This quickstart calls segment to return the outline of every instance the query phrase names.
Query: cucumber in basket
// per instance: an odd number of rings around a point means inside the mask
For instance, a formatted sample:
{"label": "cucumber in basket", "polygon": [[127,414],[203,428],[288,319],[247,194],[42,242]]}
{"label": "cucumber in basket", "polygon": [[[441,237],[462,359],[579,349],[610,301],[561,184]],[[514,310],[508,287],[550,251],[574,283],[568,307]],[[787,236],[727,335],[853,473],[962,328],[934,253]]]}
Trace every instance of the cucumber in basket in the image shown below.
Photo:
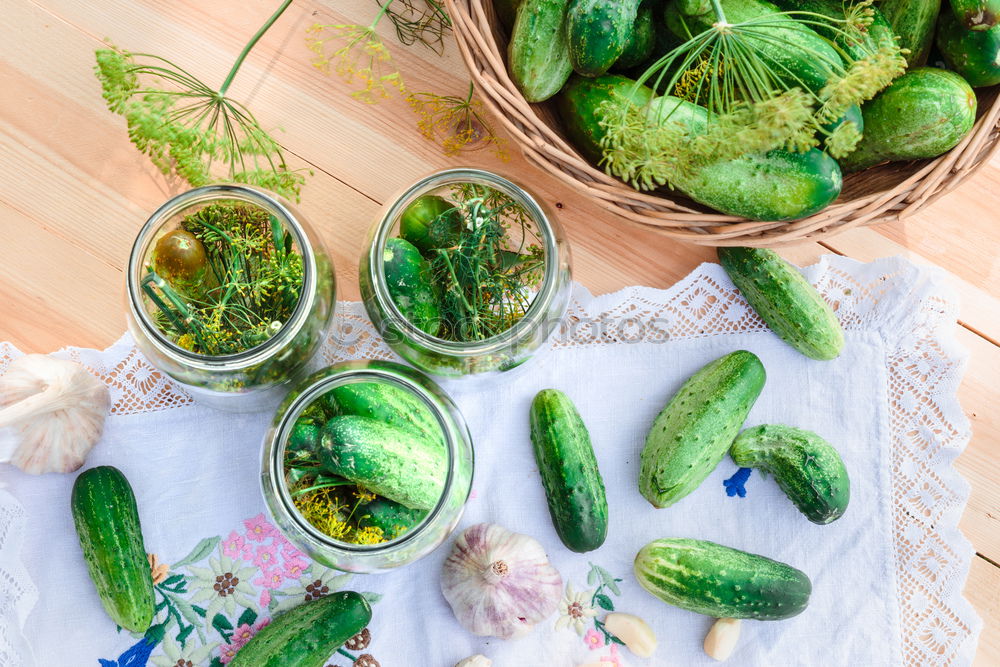
{"label": "cucumber in basket", "polygon": [[569,0],[523,0],[517,10],[517,16],[508,46],[508,61],[511,78],[528,102],[541,102],[555,95],[571,75],[572,69],[565,29],[566,11]]}
{"label": "cucumber in basket", "polygon": [[785,494],[810,521],[819,524],[829,524],[844,515],[850,499],[850,484],[846,468],[838,452],[818,434],[802,429],[781,425],[761,425],[741,432],[732,446],[730,454],[736,464],[742,467],[757,468],[771,474]]}
{"label": "cucumber in basket", "polygon": [[634,573],[641,586],[661,600],[677,607],[716,618],[744,618],[760,620],[779,620],[797,615],[807,607],[811,591],[811,583],[807,575],[792,566],[758,555],[702,540],[675,538],[656,540],[643,547],[635,558]]}
{"label": "cucumber in basket", "polygon": [[973,87],[993,86],[1000,83],[1000,25],[981,31],[970,30],[961,24],[949,13],[943,13],[939,21],[936,42],[939,50],[945,61]]}
{"label": "cucumber in basket", "polygon": [[900,46],[910,51],[905,55],[908,69],[926,64],[935,33],[935,27],[941,8],[941,0],[880,0],[878,7],[890,24]]}
{"label": "cucumber in basket", "polygon": [[731,353],[704,366],[686,381],[656,418],[648,434],[641,456],[639,483],[640,493],[657,508],[668,507],[693,491],[715,468],[728,450],[761,391],[765,381],[765,369],[754,353],[742,350]]}
{"label": "cucumber in basket", "polygon": [[817,291],[796,268],[784,260],[774,250],[758,248],[720,247],[717,251],[721,264],[739,290],[772,331],[804,355],[816,360],[830,360],[839,355],[844,343],[843,331],[834,312]]}
{"label": "cucumber in basket", "polygon": [[121,471],[111,466],[99,466],[85,471],[76,478],[71,495],[72,514],[89,574],[94,583],[104,609],[115,623],[132,632],[142,633],[148,629],[154,616],[154,591],[151,570],[144,545],[135,497],[131,486]]}
{"label": "cucumber in basket", "polygon": [[333,652],[346,641],[361,631],[370,623],[372,615],[370,605],[361,594],[351,591],[333,592],[318,599],[303,603],[276,617],[243,646],[229,664],[229,667],[324,667]]}
{"label": "cucumber in basket", "polygon": [[584,552],[596,549],[604,543],[608,526],[608,507],[604,487],[588,431],[572,401],[563,392],[553,389],[545,389],[536,394],[530,409],[530,431],[535,457],[541,476],[552,521],[561,540],[568,548],[576,552]]}
{"label": "cucumber in basket", "polygon": [[572,66],[577,73],[587,76],[595,76],[603,74],[619,59],[631,37],[637,15],[640,0],[570,0],[566,14],[566,32]]}

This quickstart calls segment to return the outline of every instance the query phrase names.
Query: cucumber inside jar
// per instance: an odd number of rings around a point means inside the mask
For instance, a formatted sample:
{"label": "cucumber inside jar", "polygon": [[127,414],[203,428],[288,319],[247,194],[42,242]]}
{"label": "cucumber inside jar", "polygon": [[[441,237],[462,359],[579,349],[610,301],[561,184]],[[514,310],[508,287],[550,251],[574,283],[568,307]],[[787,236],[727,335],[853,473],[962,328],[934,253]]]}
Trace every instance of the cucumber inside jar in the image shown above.
{"label": "cucumber inside jar", "polygon": [[424,332],[443,340],[455,342],[477,342],[501,335],[524,317],[541,286],[545,271],[545,250],[536,222],[524,207],[507,194],[487,185],[475,183],[453,183],[415,198],[404,210],[383,249],[383,264],[388,292],[402,316]]}
{"label": "cucumber inside jar", "polygon": [[284,476],[293,504],[300,515],[321,533],[340,542],[359,545],[376,545],[399,539],[421,524],[438,503],[445,489],[449,460],[444,433],[436,416],[421,397],[399,385],[386,381],[356,381],[335,386],[313,399],[299,414],[291,430],[285,451]]}

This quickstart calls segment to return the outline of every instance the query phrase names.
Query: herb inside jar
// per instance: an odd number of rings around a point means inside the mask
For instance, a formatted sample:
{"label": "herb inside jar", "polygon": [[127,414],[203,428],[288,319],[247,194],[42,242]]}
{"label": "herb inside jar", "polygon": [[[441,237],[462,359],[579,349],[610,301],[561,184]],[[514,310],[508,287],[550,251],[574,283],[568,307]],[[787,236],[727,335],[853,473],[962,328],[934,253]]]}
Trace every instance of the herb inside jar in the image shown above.
{"label": "herb inside jar", "polygon": [[180,347],[194,353],[211,356],[236,354],[260,345],[281,330],[298,304],[303,282],[303,261],[291,235],[274,216],[262,207],[238,202],[212,203],[183,217],[177,228],[161,236],[154,246],[140,287],[148,299],[154,324],[167,338]]}
{"label": "herb inside jar", "polygon": [[404,316],[424,331],[442,339],[459,342],[483,341],[506,332],[526,314],[544,275],[545,255],[535,223],[524,207],[506,194],[490,187],[471,183],[452,185],[445,193],[424,195],[411,202],[400,218],[399,236],[387,243],[384,259],[386,279],[390,294]]}

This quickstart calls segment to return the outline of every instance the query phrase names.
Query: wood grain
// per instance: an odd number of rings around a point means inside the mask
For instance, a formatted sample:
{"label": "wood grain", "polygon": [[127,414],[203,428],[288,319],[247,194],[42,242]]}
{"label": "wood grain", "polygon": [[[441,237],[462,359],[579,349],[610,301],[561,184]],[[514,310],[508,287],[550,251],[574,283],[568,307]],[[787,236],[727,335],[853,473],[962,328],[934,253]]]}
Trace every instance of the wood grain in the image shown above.
{"label": "wood grain", "polygon": [[[159,203],[186,186],[162,177],[128,141],[123,120],[107,111],[92,73],[94,52],[108,35],[121,47],[171,56],[209,83],[219,83],[247,38],[273,9],[273,0],[219,0],[212,2],[137,0],[13,0],[4,4],[7,29],[0,43],[0,229],[0,340],[9,340],[25,351],[47,352],[68,344],[102,349],[122,333],[123,266],[136,230]],[[314,23],[367,23],[374,14],[372,0],[296,1],[260,42],[237,77],[230,94],[250,105],[265,127],[274,128],[294,167],[313,170],[303,193],[302,209],[319,232],[336,265],[340,299],[357,299],[357,263],[368,227],[391,196],[429,171],[454,166],[476,166],[498,171],[524,183],[555,208],[572,242],[575,277],[597,294],[638,283],[665,288],[714,255],[711,249],[673,243],[625,224],[526,163],[513,147],[508,162],[484,150],[449,157],[415,130],[416,117],[398,94],[372,107],[350,97],[356,85],[316,70],[303,31]],[[901,254],[946,268],[963,303],[958,338],[971,354],[959,397],[974,429],[973,440],[956,464],[973,489],[961,526],[981,557],[974,560],[965,592],[985,621],[976,664],[1000,664],[1000,479],[1000,424],[995,414],[1000,394],[1000,234],[994,221],[1000,208],[1000,163],[994,161],[954,193],[899,225],[853,230],[819,244],[809,243],[782,250],[783,255],[803,265],[830,251],[863,260]],[[443,57],[423,47],[399,47],[387,22],[379,28],[409,89],[444,94],[464,94],[469,78],[450,43]]]}

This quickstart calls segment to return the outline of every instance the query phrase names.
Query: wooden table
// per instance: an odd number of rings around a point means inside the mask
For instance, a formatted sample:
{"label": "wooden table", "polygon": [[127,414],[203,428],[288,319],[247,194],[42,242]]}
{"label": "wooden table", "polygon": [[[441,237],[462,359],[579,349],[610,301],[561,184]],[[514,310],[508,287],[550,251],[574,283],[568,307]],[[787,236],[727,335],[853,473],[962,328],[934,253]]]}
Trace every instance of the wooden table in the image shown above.
{"label": "wooden table", "polygon": [[[278,4],[275,0],[215,0],[209,4],[184,0],[5,0],[0,63],[0,340],[9,340],[26,352],[49,352],[66,345],[102,348],[116,340],[124,330],[122,269],[137,228],[157,205],[186,186],[162,177],[128,141],[123,120],[107,111],[92,73],[94,51],[106,36],[122,47],[170,57],[215,85],[222,80],[243,44]],[[279,137],[293,165],[314,171],[303,191],[302,209],[319,229],[337,267],[340,299],[357,299],[357,262],[366,232],[384,201],[422,175],[447,166],[470,165],[493,169],[530,184],[539,196],[557,204],[573,245],[575,277],[598,294],[636,283],[666,288],[701,262],[715,259],[711,249],[679,244],[627,225],[527,164],[512,146],[508,163],[483,150],[450,157],[415,130],[416,117],[398,95],[372,107],[349,96],[356,87],[312,68],[303,33],[314,23],[369,23],[375,12],[373,0],[339,0],[335,3],[297,0],[250,55],[229,93],[252,108],[265,128],[283,127]],[[805,243],[781,251],[790,260],[805,265],[830,252],[865,260],[899,254],[948,268],[963,302],[958,337],[972,355],[959,395],[973,426],[973,440],[956,464],[973,488],[960,528],[977,548],[965,593],[985,620],[976,664],[1000,665],[1000,420],[994,412],[1000,404],[1000,232],[1000,161],[995,161],[954,193],[902,224],[852,230],[821,243]],[[409,90],[463,95],[469,79],[451,41],[443,58],[422,46],[399,47],[387,20],[379,27]]]}

